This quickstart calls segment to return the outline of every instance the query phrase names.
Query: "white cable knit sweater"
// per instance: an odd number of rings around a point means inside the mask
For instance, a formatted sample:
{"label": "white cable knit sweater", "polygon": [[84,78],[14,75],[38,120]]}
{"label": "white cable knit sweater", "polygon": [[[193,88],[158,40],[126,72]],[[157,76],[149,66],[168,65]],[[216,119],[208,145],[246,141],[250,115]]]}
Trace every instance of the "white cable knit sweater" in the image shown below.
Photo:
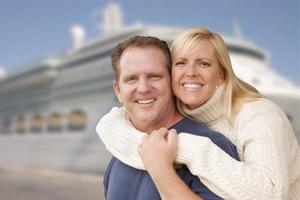
{"label": "white cable knit sweater", "polygon": [[[300,200],[300,149],[290,124],[284,113],[274,104],[270,101],[265,99],[245,104],[235,118],[234,126],[230,126],[223,114],[220,102],[221,92],[220,88],[210,100],[204,105],[192,111],[184,108],[185,112],[204,123],[212,129],[221,133],[227,137],[236,145],[241,161],[236,161],[219,148],[206,137],[197,136],[185,133],[180,133],[178,137],[178,149],[176,162],[186,164],[191,173],[199,177],[202,182],[216,194],[225,199],[248,200],[281,200],[285,199],[294,200]],[[117,108],[113,108],[110,113],[106,114],[99,122],[96,129],[99,136],[102,140],[108,150],[116,157],[123,162],[138,169],[145,169],[137,150],[139,144],[141,139],[144,134],[133,128],[128,120],[124,109]]]}

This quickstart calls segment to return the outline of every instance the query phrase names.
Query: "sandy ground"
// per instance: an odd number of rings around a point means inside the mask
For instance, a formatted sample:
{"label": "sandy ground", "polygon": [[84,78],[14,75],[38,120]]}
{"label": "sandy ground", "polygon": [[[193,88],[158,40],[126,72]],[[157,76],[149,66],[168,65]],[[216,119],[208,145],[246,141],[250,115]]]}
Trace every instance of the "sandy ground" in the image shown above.
{"label": "sandy ground", "polygon": [[0,166],[0,199],[3,200],[104,200],[102,181],[102,176],[89,175],[66,172],[53,171],[44,169],[22,168],[9,166]]}

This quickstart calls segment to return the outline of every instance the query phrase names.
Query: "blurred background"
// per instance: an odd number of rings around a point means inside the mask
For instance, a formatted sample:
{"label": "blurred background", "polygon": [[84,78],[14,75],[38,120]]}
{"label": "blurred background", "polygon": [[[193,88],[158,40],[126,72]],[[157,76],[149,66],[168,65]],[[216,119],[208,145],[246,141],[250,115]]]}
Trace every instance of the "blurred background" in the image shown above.
{"label": "blurred background", "polygon": [[[0,0],[0,164],[0,188],[15,190],[20,189],[10,194],[30,195],[26,198],[39,199],[82,199],[81,195],[76,195],[76,191],[86,195],[90,194],[89,199],[98,199],[102,197],[102,176],[110,158],[95,131],[95,127],[100,118],[114,106],[119,106],[118,102],[112,90],[112,74],[110,60],[110,51],[118,43],[134,35],[153,35],[165,40],[170,44],[179,33],[186,28],[201,26],[222,34],[228,46],[234,69],[239,77],[253,85],[260,91],[274,101],[285,111],[293,126],[296,136],[300,141],[300,63],[299,59],[300,55],[300,4],[299,0],[256,0],[248,1],[228,0],[224,1],[216,0],[154,0],[150,1],[132,0],[58,0],[30,0],[26,1]],[[54,197],[51,190],[63,190]],[[65,195],[72,186],[73,196]],[[83,188],[82,184],[86,186],[80,192],[73,187]],[[42,190],[44,195],[37,196]],[[64,187],[56,185],[65,183]]]}

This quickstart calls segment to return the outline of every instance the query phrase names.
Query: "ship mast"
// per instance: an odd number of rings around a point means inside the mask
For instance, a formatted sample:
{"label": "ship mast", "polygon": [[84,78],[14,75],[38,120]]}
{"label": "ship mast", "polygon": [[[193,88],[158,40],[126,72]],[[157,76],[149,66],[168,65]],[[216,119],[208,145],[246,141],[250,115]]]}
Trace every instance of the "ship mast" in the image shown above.
{"label": "ship mast", "polygon": [[103,30],[105,33],[112,32],[119,30],[123,27],[123,14],[120,5],[114,2],[110,1],[103,11]]}

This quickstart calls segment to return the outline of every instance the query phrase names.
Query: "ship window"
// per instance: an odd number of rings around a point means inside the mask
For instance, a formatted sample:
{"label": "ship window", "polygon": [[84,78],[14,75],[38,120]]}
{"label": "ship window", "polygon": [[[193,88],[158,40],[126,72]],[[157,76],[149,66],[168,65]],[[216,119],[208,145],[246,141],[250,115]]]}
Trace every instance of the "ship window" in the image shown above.
{"label": "ship window", "polygon": [[25,133],[26,129],[26,120],[25,116],[21,116],[17,118],[16,125],[16,132],[19,133]]}
{"label": "ship window", "polygon": [[4,118],[1,122],[1,134],[10,134],[11,132],[11,120],[8,118]]}
{"label": "ship window", "polygon": [[43,117],[40,115],[36,115],[32,117],[31,122],[31,132],[33,132],[37,133],[42,131],[44,122]]}
{"label": "ship window", "polygon": [[57,113],[54,113],[50,115],[47,120],[47,125],[48,125],[47,127],[48,131],[53,132],[61,132],[62,130],[62,117],[61,115]]}
{"label": "ship window", "polygon": [[68,125],[69,130],[78,131],[83,130],[85,128],[87,120],[86,114],[84,112],[80,111],[76,111],[72,112],[69,116],[68,121],[69,122]]}

